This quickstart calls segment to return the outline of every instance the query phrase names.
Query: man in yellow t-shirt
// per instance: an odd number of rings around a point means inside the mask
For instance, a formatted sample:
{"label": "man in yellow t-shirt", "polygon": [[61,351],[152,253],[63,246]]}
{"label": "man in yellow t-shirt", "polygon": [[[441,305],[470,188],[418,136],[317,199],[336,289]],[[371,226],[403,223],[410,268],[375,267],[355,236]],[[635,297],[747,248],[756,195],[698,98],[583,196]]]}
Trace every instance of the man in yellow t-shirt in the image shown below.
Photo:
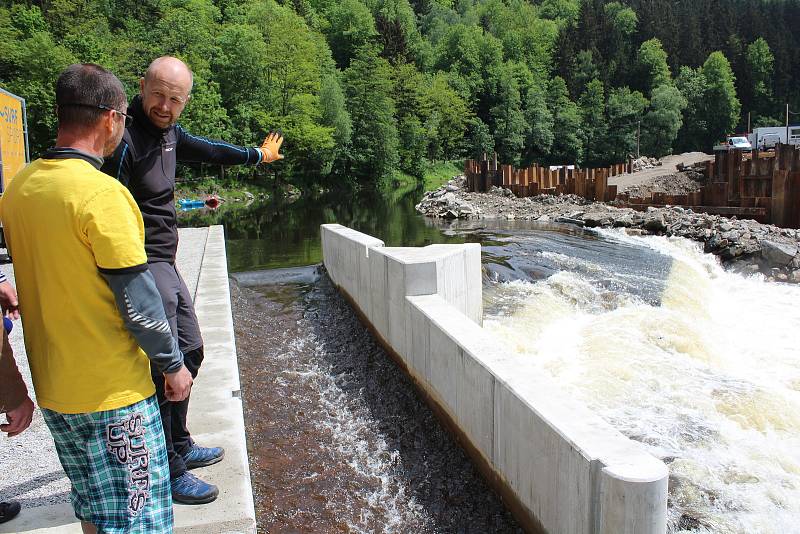
{"label": "man in yellow t-shirt", "polygon": [[15,176],[0,202],[0,213],[15,270],[26,345],[37,401],[54,439],[61,463],[72,483],[71,501],[86,533],[172,532],[173,519],[166,449],[150,371],[150,362],[163,373],[167,392],[176,401],[187,397],[192,381],[166,319],[162,302],[147,267],[142,216],[126,188],[98,170],[103,160],[119,143],[127,116],[127,100],[121,83],[112,73],[94,64],[75,64],[61,74],[56,85],[56,101],[59,124],[56,146]]}

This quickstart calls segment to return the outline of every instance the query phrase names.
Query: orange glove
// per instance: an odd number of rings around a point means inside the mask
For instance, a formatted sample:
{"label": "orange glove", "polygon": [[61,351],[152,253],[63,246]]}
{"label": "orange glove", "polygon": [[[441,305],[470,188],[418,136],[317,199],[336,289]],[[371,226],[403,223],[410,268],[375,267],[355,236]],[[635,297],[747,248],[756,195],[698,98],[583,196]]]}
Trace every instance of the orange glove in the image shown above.
{"label": "orange glove", "polygon": [[265,139],[259,149],[262,154],[262,163],[270,163],[282,159],[284,157],[279,151],[284,139],[281,132],[270,132]]}

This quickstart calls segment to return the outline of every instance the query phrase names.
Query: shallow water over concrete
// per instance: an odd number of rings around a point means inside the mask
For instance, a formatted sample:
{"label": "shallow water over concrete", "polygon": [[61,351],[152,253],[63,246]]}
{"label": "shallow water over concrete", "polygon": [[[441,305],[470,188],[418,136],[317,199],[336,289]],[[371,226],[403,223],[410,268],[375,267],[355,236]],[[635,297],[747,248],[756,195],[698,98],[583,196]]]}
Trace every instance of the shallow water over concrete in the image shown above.
{"label": "shallow water over concrete", "polygon": [[443,430],[408,379],[377,344],[324,274],[314,283],[242,287],[232,280],[232,299],[258,526],[260,532],[435,532],[450,533],[521,532],[494,493],[486,485],[452,437]]}

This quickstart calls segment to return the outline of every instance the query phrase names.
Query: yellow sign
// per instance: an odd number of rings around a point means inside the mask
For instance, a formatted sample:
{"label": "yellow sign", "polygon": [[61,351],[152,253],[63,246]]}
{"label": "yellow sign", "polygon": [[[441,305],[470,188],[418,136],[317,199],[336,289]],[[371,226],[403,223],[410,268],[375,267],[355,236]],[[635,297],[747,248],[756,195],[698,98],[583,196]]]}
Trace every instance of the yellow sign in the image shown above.
{"label": "yellow sign", "polygon": [[0,153],[2,164],[3,190],[16,173],[24,167],[26,163],[25,125],[22,100],[0,89]]}

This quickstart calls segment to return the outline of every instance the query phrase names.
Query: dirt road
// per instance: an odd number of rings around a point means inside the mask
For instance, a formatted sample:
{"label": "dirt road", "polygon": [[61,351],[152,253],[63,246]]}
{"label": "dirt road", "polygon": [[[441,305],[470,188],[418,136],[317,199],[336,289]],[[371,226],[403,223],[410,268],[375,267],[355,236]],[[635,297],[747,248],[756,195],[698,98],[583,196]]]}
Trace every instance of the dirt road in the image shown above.
{"label": "dirt road", "polygon": [[628,189],[629,187],[648,183],[659,177],[664,176],[673,175],[677,173],[676,165],[682,163],[686,165],[690,165],[704,161],[714,160],[714,156],[700,152],[690,152],[677,155],[667,156],[661,159],[662,165],[658,167],[647,169],[630,174],[625,174],[612,177],[608,179],[608,185],[617,185],[618,191],[622,192]]}

